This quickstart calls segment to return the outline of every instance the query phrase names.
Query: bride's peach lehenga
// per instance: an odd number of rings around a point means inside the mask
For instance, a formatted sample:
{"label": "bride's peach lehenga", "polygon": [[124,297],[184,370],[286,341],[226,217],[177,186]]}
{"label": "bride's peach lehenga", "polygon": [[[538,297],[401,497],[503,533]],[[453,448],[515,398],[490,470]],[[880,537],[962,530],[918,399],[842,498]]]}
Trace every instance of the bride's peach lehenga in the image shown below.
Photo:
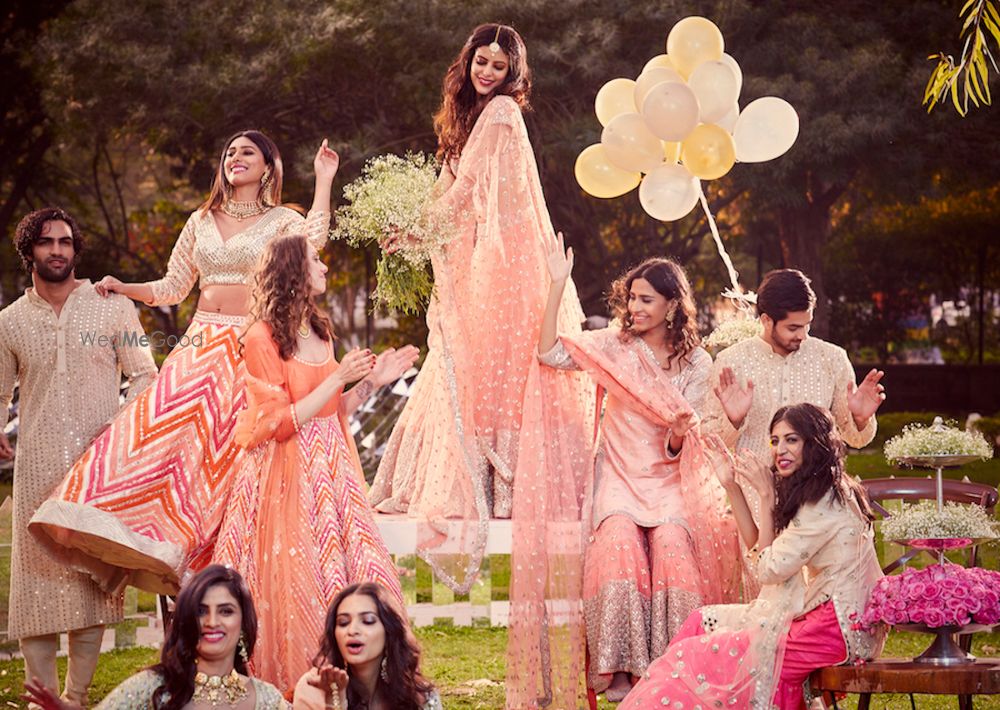
{"label": "bride's peach lehenga", "polygon": [[[540,369],[535,353],[548,287],[545,247],[553,232],[520,108],[510,96],[494,96],[478,118],[458,162],[455,181],[433,206],[443,211],[456,230],[443,255],[434,260],[435,297],[428,311],[429,351],[410,398],[390,438],[369,497],[379,511],[408,514],[421,520],[418,551],[440,578],[458,591],[468,591],[482,561],[490,516],[513,518],[510,636],[507,675],[508,707],[528,708],[554,695],[555,706],[576,707],[583,647],[579,602],[582,568],[581,500],[591,434],[588,423],[594,390],[579,373]],[[584,316],[572,283],[562,300],[558,328],[565,333],[579,332]]]}

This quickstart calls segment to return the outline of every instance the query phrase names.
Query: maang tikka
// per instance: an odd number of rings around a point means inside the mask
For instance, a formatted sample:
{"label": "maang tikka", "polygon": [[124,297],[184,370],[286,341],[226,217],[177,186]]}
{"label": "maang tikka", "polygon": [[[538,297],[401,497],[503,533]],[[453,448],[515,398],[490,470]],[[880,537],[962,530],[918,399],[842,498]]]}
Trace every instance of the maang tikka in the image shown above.
{"label": "maang tikka", "polygon": [[493,41],[488,46],[489,51],[493,54],[497,54],[501,51],[501,47],[498,41],[500,32],[502,25],[498,24],[495,37]]}

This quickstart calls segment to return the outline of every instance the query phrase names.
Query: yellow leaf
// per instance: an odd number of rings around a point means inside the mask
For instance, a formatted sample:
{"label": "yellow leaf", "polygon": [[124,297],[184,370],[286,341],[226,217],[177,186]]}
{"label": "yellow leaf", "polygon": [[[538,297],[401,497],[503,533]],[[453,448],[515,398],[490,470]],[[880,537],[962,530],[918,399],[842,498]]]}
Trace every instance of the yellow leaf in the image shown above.
{"label": "yellow leaf", "polygon": [[957,81],[952,81],[951,87],[951,91],[952,101],[957,111],[960,115],[964,117],[965,113],[960,102],[958,93],[959,87]]}
{"label": "yellow leaf", "polygon": [[998,12],[995,5],[991,1],[987,0],[986,4],[987,16],[992,16],[993,21],[1000,26],[1000,12]]}
{"label": "yellow leaf", "polygon": [[968,0],[961,10],[960,9],[959,17],[963,16],[965,13],[977,0]]}

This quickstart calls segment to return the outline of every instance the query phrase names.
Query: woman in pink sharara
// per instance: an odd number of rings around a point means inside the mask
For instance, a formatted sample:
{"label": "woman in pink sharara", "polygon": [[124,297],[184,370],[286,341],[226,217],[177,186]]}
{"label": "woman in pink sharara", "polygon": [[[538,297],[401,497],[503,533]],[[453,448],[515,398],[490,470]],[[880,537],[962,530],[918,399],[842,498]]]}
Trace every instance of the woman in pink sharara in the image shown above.
{"label": "woman in pink sharara", "polygon": [[[454,227],[454,236],[434,262],[435,294],[427,314],[429,351],[410,398],[388,442],[369,496],[377,511],[408,514],[421,520],[417,551],[434,567],[436,575],[457,591],[467,591],[476,577],[485,548],[489,518],[513,518],[510,648],[507,677],[509,707],[527,708],[551,701],[556,708],[577,706],[583,645],[578,601],[582,570],[580,526],[581,475],[587,460],[589,407],[586,382],[576,372],[541,372],[534,352],[547,289],[545,247],[553,232],[522,113],[528,107],[531,79],[523,38],[510,26],[487,23],[476,28],[445,75],[441,108],[435,120],[441,162],[440,195],[433,205]],[[567,332],[579,332],[584,316],[572,285],[559,306],[559,325]],[[458,570],[444,564],[456,549],[466,553]]]}
{"label": "woman in pink sharara", "polygon": [[[873,543],[872,514],[866,492],[844,471],[844,446],[828,411],[807,403],[779,408],[770,425],[773,464],[761,464],[747,451],[734,462],[720,439],[713,439],[717,476],[729,495],[740,534],[749,549],[749,563],[762,587],[759,597],[748,605],[706,606],[690,616],[664,653],[625,699],[622,706],[629,710],[695,706],[805,710],[803,685],[813,669],[878,656],[884,641],[884,627],[871,633],[857,624],[871,590],[882,576]],[[747,484],[761,494],[761,528],[755,525],[742,490]]]}
{"label": "woman in pink sharara", "polygon": [[613,284],[609,301],[617,320],[610,328],[578,334],[559,333],[555,311],[572,268],[572,251],[564,253],[561,239],[552,241],[548,257],[551,286],[538,346],[541,363],[556,368],[583,369],[607,394],[591,479],[593,492],[588,498],[590,535],[585,558],[584,605],[589,656],[588,685],[611,701],[621,701],[654,658],[660,655],[690,613],[704,604],[735,601],[737,576],[736,530],[726,511],[725,493],[712,473],[698,432],[697,415],[707,397],[711,358],[699,345],[695,306],[687,279],[681,267],[666,259],[648,259]]}

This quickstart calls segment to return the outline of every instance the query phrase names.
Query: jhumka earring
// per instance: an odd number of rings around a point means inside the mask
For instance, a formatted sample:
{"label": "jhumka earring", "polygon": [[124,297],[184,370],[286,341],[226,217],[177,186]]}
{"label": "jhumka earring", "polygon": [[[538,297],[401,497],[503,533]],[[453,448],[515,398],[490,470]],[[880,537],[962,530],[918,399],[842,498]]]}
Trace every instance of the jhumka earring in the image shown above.
{"label": "jhumka earring", "polygon": [[497,54],[502,50],[498,41],[500,32],[502,25],[498,24],[495,37],[493,41],[488,46],[489,51],[493,54]]}
{"label": "jhumka earring", "polygon": [[244,634],[241,633],[238,643],[238,652],[240,657],[245,664],[249,663],[249,656]]}
{"label": "jhumka earring", "polygon": [[383,681],[384,682],[388,683],[389,680],[387,668],[387,655],[383,655],[383,657],[380,666],[380,676]]}

